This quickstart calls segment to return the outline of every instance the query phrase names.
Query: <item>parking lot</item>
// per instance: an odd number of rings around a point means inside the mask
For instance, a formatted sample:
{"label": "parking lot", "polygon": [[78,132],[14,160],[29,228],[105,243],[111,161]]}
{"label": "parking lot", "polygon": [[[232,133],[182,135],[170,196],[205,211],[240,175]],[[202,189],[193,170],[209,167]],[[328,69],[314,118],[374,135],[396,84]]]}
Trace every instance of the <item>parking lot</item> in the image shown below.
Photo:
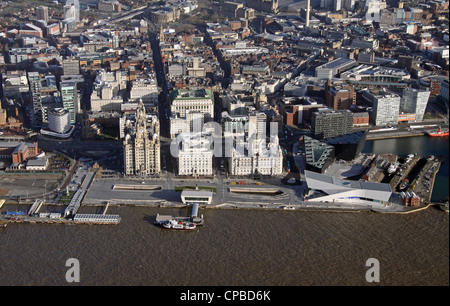
{"label": "parking lot", "polygon": [[58,184],[62,182],[64,175],[59,173],[52,174],[28,173],[0,173],[0,185],[2,188],[2,194],[6,196],[13,197],[29,197],[39,195],[48,192],[57,188]]}

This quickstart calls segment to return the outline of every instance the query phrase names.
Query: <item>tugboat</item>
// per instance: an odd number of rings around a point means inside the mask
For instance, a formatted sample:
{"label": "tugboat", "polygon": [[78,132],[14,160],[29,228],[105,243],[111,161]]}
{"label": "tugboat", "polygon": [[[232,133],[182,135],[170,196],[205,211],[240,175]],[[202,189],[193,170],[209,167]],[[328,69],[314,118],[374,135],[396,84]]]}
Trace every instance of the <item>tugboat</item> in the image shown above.
{"label": "tugboat", "polygon": [[405,189],[408,185],[409,181],[408,179],[405,179],[399,188],[401,190]]}
{"label": "tugboat", "polygon": [[196,229],[196,224],[194,223],[182,221],[178,221],[173,219],[168,222],[161,225],[166,229],[181,230],[192,230]]}
{"label": "tugboat", "polygon": [[437,132],[428,132],[427,134],[431,137],[440,137],[449,136],[449,132],[448,130],[444,131],[441,130],[441,128],[440,126]]}

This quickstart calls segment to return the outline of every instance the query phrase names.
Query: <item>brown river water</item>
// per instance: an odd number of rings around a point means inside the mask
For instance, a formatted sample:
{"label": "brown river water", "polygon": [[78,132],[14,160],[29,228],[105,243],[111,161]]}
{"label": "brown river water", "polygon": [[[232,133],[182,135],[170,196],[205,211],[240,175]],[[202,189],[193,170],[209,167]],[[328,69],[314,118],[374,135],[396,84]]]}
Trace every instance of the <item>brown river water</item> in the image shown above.
{"label": "brown river water", "polygon": [[[66,285],[66,259],[76,258],[80,265],[80,285],[165,286],[273,286],[341,285],[362,286],[370,284],[364,279],[368,268],[365,264],[368,258],[377,258],[380,265],[380,285],[449,285],[449,218],[447,213],[432,207],[424,211],[404,215],[367,212],[336,212],[200,209],[199,213],[205,216],[205,225],[193,231],[170,231],[154,226],[153,221],[157,213],[177,215],[188,215],[187,209],[134,207],[109,207],[108,214],[118,214],[122,217],[120,225],[9,224],[6,229],[0,229],[0,285],[33,285]],[[90,208],[91,212],[98,212],[99,208]]]}

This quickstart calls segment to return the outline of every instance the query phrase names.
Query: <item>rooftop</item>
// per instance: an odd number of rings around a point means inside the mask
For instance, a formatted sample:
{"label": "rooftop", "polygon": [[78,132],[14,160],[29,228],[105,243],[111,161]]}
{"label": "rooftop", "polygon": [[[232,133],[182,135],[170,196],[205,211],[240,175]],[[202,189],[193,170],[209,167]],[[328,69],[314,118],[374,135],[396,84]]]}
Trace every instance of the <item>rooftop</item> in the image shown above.
{"label": "rooftop", "polygon": [[356,62],[355,60],[346,58],[339,58],[324,64],[316,68],[317,69],[325,69],[323,68],[333,69],[348,65],[349,64]]}
{"label": "rooftop", "polygon": [[174,92],[174,100],[177,99],[183,99],[181,100],[190,99],[211,99],[211,90],[207,89],[189,90],[179,89],[175,91]]}
{"label": "rooftop", "polygon": [[384,192],[391,193],[392,191],[391,187],[389,184],[369,182],[365,181],[357,181],[345,180],[305,170],[305,176],[307,180],[308,186],[314,186],[315,189],[319,189],[324,190],[334,189],[338,192],[342,192],[346,189],[362,189],[380,192]]}
{"label": "rooftop", "polygon": [[37,159],[32,159],[28,160],[27,165],[28,166],[46,166],[48,162],[48,159],[46,158],[35,158]]}
{"label": "rooftop", "polygon": [[212,191],[200,190],[188,190],[184,189],[181,194],[182,197],[211,197],[213,196],[213,192]]}

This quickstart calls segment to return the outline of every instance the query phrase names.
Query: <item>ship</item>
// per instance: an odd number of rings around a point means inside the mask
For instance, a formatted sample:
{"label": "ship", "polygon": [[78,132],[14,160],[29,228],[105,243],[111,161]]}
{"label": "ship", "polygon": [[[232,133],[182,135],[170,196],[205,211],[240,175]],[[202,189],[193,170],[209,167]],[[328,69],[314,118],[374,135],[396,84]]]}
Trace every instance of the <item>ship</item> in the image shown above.
{"label": "ship", "polygon": [[0,228],[6,228],[8,223],[6,222],[0,221]]}
{"label": "ship", "polygon": [[408,179],[405,179],[401,185],[400,185],[399,189],[401,190],[405,189],[408,185],[409,181]]}
{"label": "ship", "polygon": [[399,166],[399,163],[397,162],[395,162],[391,164],[387,170],[388,173],[392,175],[392,174],[396,172]]}
{"label": "ship", "polygon": [[433,137],[440,137],[449,136],[449,131],[447,130],[442,130],[440,126],[438,130],[439,131],[433,132],[427,132],[428,136]]}
{"label": "ship", "polygon": [[162,223],[162,227],[166,229],[181,230],[192,230],[196,229],[196,224],[191,222],[179,221],[173,219],[168,222],[163,224]]}

